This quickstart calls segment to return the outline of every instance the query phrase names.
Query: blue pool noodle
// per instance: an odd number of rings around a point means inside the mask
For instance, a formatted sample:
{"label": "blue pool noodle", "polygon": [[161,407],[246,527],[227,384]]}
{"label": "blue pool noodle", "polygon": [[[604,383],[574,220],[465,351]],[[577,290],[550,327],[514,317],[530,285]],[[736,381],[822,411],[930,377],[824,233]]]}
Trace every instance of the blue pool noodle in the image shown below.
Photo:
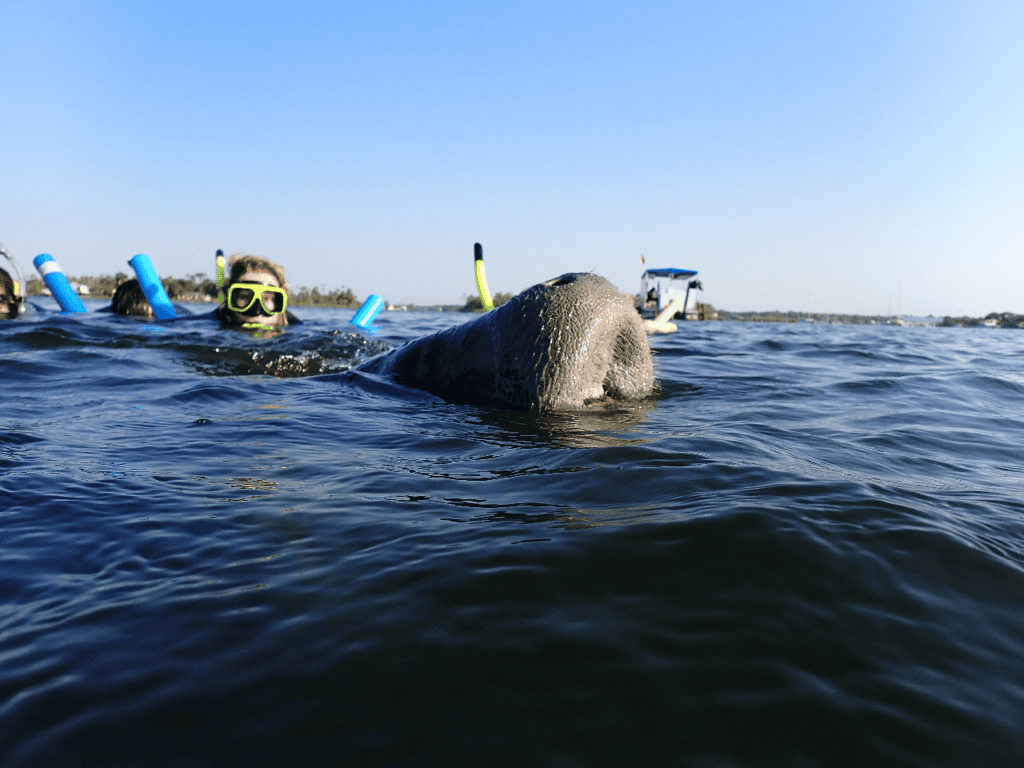
{"label": "blue pool noodle", "polygon": [[380,311],[384,303],[382,298],[372,293],[349,322],[361,329],[366,330],[369,325]]}
{"label": "blue pool noodle", "polygon": [[45,253],[37,255],[32,262],[46,283],[54,297],[65,312],[86,313],[87,309],[73,289],[59,266],[50,254]]}
{"label": "blue pool noodle", "polygon": [[165,320],[177,318],[176,312],[167,295],[148,256],[144,254],[137,254],[127,262],[134,270],[141,286],[152,308],[157,319]]}

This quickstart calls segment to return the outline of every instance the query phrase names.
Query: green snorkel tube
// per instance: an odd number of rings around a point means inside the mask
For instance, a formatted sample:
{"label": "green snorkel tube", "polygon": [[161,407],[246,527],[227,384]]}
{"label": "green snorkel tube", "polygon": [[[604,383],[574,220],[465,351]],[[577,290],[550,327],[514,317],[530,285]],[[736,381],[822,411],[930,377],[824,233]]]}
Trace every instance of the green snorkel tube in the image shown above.
{"label": "green snorkel tube", "polygon": [[216,284],[218,291],[218,305],[221,310],[226,309],[226,296],[224,291],[225,275],[225,261],[223,251],[218,249],[216,253]]}
{"label": "green snorkel tube", "polygon": [[494,308],[493,302],[487,286],[484,267],[482,248],[481,243],[475,243],[474,247],[475,263],[475,275],[481,304],[484,310],[488,311]]}

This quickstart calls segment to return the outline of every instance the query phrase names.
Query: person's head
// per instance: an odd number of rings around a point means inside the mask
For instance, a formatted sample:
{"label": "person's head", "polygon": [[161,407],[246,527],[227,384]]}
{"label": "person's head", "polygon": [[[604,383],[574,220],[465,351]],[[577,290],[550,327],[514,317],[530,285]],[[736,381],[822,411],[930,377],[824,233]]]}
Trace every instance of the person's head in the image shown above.
{"label": "person's head", "polygon": [[16,261],[13,260],[4,246],[0,243],[0,287],[0,318],[7,319],[14,319],[29,306],[25,302],[26,285],[21,270]]}
{"label": "person's head", "polygon": [[266,258],[248,255],[235,255],[228,261],[228,270],[223,288],[223,303],[218,311],[221,321],[244,327],[269,330],[282,328],[287,325],[287,298],[289,287],[282,267]]}
{"label": "person's head", "polygon": [[16,294],[15,289],[14,280],[4,269],[0,268],[0,319],[11,319],[16,318],[19,314],[22,298]]}
{"label": "person's head", "polygon": [[138,280],[134,278],[122,283],[115,288],[111,303],[111,308],[113,312],[124,315],[130,315],[153,318],[154,313]]}

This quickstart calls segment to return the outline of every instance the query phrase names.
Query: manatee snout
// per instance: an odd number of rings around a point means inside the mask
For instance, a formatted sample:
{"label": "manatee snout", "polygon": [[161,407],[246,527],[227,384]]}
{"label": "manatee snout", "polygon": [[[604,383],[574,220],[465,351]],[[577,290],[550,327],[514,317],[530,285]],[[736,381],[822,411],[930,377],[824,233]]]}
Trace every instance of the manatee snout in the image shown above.
{"label": "manatee snout", "polygon": [[558,286],[569,285],[577,281],[578,273],[569,273],[547,281],[539,285],[547,288],[560,287]]}
{"label": "manatee snout", "polygon": [[654,385],[653,369],[647,335],[631,297],[618,291],[602,277],[589,273],[569,273],[529,288],[505,304],[462,325],[418,339],[360,366],[367,372],[392,375],[399,383],[428,391],[452,402],[484,404],[516,409],[553,410],[576,409],[599,397],[639,398],[651,395]]}

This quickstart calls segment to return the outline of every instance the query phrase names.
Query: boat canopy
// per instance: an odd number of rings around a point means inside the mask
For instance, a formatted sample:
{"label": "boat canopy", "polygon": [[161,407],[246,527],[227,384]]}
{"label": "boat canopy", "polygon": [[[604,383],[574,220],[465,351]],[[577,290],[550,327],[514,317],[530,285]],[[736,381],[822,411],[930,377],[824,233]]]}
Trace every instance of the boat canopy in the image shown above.
{"label": "boat canopy", "polygon": [[664,269],[649,269],[642,274],[642,279],[661,277],[667,277],[673,279],[685,279],[696,275],[698,271],[673,268],[666,268]]}

